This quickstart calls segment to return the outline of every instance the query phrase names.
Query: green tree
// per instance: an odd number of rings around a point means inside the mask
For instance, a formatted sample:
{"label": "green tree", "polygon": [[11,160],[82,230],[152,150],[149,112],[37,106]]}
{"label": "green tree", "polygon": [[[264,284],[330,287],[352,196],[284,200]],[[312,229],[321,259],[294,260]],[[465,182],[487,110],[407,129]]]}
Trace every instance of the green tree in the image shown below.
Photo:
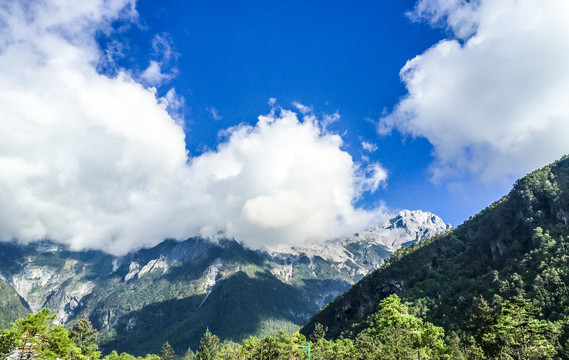
{"label": "green tree", "polygon": [[377,312],[372,318],[372,325],[358,336],[357,345],[363,352],[363,359],[409,359],[424,358],[439,359],[447,357],[447,348],[444,342],[444,330],[411,314],[407,305],[402,303],[397,295],[393,294],[381,301]]}
{"label": "green tree", "polygon": [[137,360],[161,360],[160,356],[155,354],[147,354],[144,358],[140,357],[137,358]]}
{"label": "green tree", "polygon": [[84,358],[80,350],[74,343],[66,329],[61,326],[56,326],[50,325],[55,318],[55,314],[50,314],[49,309],[43,309],[36,314],[30,314],[26,319],[19,319],[10,325],[12,334],[16,340],[16,346],[21,347],[24,352],[31,354],[37,352],[37,359],[68,359],[75,358],[83,360]]}
{"label": "green tree", "polygon": [[312,342],[316,342],[320,340],[325,338],[327,330],[321,323],[316,323],[314,330],[310,339]]}
{"label": "green tree", "polygon": [[340,360],[352,360],[357,358],[357,357],[354,351],[354,345],[351,339],[346,339],[328,340],[321,338],[317,341],[311,343],[312,353],[312,359],[317,360],[325,360],[329,359]]}
{"label": "green tree", "polygon": [[73,340],[76,345],[80,348],[82,355],[89,359],[98,359],[101,354],[98,350],[98,346],[95,342],[98,336],[97,331],[93,328],[91,323],[87,317],[81,317],[70,332],[70,336]]}
{"label": "green tree", "polygon": [[483,341],[489,349],[495,349],[491,355],[503,359],[529,360],[534,359],[552,359],[557,353],[554,346],[559,331],[554,325],[544,320],[538,320],[539,311],[533,306],[529,300],[519,296],[515,296],[503,304],[500,311],[491,330],[483,336]]}
{"label": "green tree", "polygon": [[470,336],[467,337],[466,340],[461,338],[457,333],[453,332],[448,336],[447,341],[449,352],[450,358],[454,360],[479,360],[486,359],[484,352],[481,347],[476,344],[474,337]]}
{"label": "green tree", "polygon": [[68,330],[61,326],[52,326],[48,332],[40,336],[41,339],[38,357],[40,359],[72,359],[83,358],[81,355],[81,350],[76,346],[71,338],[70,338]]}
{"label": "green tree", "polygon": [[104,357],[103,360],[137,360],[137,358],[132,355],[129,354],[124,352],[119,355],[116,351],[113,350],[110,354]]}
{"label": "green tree", "polygon": [[5,359],[8,355],[12,353],[16,347],[17,343],[17,339],[13,331],[7,330],[2,330],[0,333],[0,359]]}
{"label": "green tree", "polygon": [[220,351],[220,341],[218,337],[210,332],[207,328],[201,340],[198,352],[196,356],[196,360],[215,360],[217,356]]}
{"label": "green tree", "polygon": [[242,345],[240,349],[242,356],[246,359],[255,359],[260,358],[260,354],[261,348],[260,339],[256,337],[252,336],[242,341]]}
{"label": "green tree", "polygon": [[173,360],[176,356],[176,354],[169,342],[165,342],[167,343],[164,343],[161,349],[159,356],[161,360]]}
{"label": "green tree", "polygon": [[190,349],[192,348],[188,348],[184,355],[183,360],[195,360],[196,358],[196,354]]}
{"label": "green tree", "polygon": [[238,345],[233,343],[225,343],[225,344],[221,349],[218,355],[218,359],[221,360],[233,360],[244,359],[244,356],[242,356],[241,351],[241,346]]}

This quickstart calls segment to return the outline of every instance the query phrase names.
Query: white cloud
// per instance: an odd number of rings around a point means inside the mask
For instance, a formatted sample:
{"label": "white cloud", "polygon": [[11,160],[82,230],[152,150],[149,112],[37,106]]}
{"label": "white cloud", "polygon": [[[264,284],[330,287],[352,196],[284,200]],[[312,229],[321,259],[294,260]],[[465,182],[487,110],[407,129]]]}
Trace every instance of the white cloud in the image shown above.
{"label": "white cloud", "polygon": [[369,152],[375,152],[378,148],[378,146],[376,144],[364,141],[362,141],[361,144],[363,149]]}
{"label": "white cloud", "polygon": [[155,59],[151,60],[149,65],[140,75],[141,80],[147,85],[152,86],[159,86],[173,79],[177,74],[177,69],[175,66],[175,61],[178,57],[177,53],[173,50],[169,36],[166,33],[161,35],[155,35],[152,41],[153,55]]}
{"label": "white cloud", "polygon": [[152,41],[152,46],[155,57],[161,59],[162,62],[168,62],[178,57],[178,55],[173,48],[171,39],[169,35],[164,33],[160,35],[155,35]]}
{"label": "white cloud", "polygon": [[174,88],[172,88],[165,94],[166,95],[159,100],[162,105],[166,107],[166,109],[169,114],[176,122],[180,127],[185,128],[185,108],[186,110],[185,99],[181,95],[177,94]]}
{"label": "white cloud", "polygon": [[194,158],[187,158],[182,119],[171,114],[178,113],[184,102],[173,89],[163,98],[157,100],[154,88],[146,88],[121,71],[113,79],[97,73],[95,68],[101,55],[94,40],[94,32],[120,16],[135,16],[132,1],[63,2],[9,3],[0,8],[0,120],[0,240],[33,241],[48,238],[72,245],[73,249],[95,248],[117,254],[158,243],[167,237],[183,239],[195,234],[214,235],[219,231],[255,247],[269,246],[285,242],[317,241],[354,232],[382,217],[382,208],[370,212],[354,208],[353,203],[363,191],[373,191],[386,180],[386,174],[378,163],[363,169],[341,148],[341,137],[321,132],[317,118],[299,121],[294,113],[284,110],[261,117],[255,126],[239,126],[227,131],[227,139],[214,150]]}
{"label": "white cloud", "polygon": [[207,107],[206,110],[207,111],[211,114],[214,120],[220,120],[224,118],[220,115],[219,114],[216,108],[212,107]]}
{"label": "white cloud", "polygon": [[172,79],[173,77],[172,73],[167,73],[163,72],[162,65],[158,62],[152,59],[149,66],[144,70],[140,76],[148,85],[157,86],[166,82]]}
{"label": "white cloud", "polygon": [[459,38],[464,39],[469,37],[476,31],[478,23],[482,20],[483,13],[479,11],[480,1],[450,0],[419,0],[416,5],[414,11],[407,14],[412,20],[417,21],[426,20],[433,26],[442,26],[453,32]]}
{"label": "white cloud", "polygon": [[[294,113],[282,109],[280,115],[261,116],[256,126],[241,126],[234,129],[225,143],[219,145],[217,150],[192,159],[191,168],[193,187],[197,193],[206,194],[207,198],[198,216],[204,218],[198,222],[205,224],[209,222],[223,224],[228,235],[247,240],[252,246],[273,245],[288,242],[318,241],[354,232],[377,220],[381,213],[358,210],[353,207],[353,201],[363,191],[376,190],[375,181],[379,180],[380,173],[385,170],[379,167],[368,174],[361,174],[350,155],[339,149],[343,142],[339,136],[322,134],[317,123],[309,121],[300,122]],[[219,228],[205,225],[200,232],[213,235]]]}
{"label": "white cloud", "polygon": [[296,101],[291,104],[303,115],[306,115],[314,112],[314,110],[312,106],[310,106],[304,105],[299,102],[296,102]]}
{"label": "white cloud", "polygon": [[324,114],[323,117],[321,124],[322,122],[322,127],[324,132],[327,132],[328,126],[340,120],[341,117],[340,116],[338,111],[334,112],[336,113],[330,114]]}
{"label": "white cloud", "polygon": [[427,138],[434,147],[435,162],[432,167],[435,180],[449,179],[470,174],[487,181],[519,176],[556,159],[569,151],[569,144],[566,139],[569,129],[569,28],[566,16],[569,12],[569,2],[562,0],[493,1],[485,0],[469,2],[462,1],[422,0],[416,6],[415,19],[424,18],[433,24],[445,26],[460,40],[451,39],[442,41],[407,63],[399,73],[409,93],[396,105],[392,113],[381,119],[378,132],[385,134],[395,128],[405,134]]}
{"label": "white cloud", "polygon": [[359,185],[360,194],[364,192],[368,191],[372,193],[378,189],[380,185],[385,185],[388,177],[388,172],[377,162],[369,164],[359,172],[360,186]]}

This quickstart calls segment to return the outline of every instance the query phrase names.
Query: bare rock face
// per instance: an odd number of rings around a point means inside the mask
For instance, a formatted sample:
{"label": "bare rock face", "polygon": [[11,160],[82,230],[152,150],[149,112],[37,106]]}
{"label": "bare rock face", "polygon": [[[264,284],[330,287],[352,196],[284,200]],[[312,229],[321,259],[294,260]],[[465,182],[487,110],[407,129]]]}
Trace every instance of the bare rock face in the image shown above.
{"label": "bare rock face", "polygon": [[408,245],[414,242],[424,240],[438,234],[441,234],[453,228],[450,224],[445,224],[441,218],[429,212],[425,212],[418,210],[413,211],[407,210],[403,210],[393,217],[385,224],[359,233],[350,238],[350,241],[360,241],[385,246],[391,253],[403,246]]}
{"label": "bare rock face", "polygon": [[37,312],[42,308],[45,302],[46,295],[53,291],[59,282],[64,276],[63,274],[56,274],[55,270],[47,268],[30,265],[23,268],[22,271],[12,275],[8,280],[21,297],[25,299],[33,312]]}
{"label": "bare rock face", "polygon": [[400,247],[424,240],[438,234],[441,234],[453,228],[450,224],[445,224],[441,218],[429,212],[404,210],[391,218],[385,223],[363,231],[347,238],[334,240],[321,244],[306,246],[281,247],[269,252],[272,256],[281,260],[284,264],[278,264],[272,268],[273,273],[289,282],[293,277],[293,265],[302,256],[308,257],[312,265],[314,259],[319,258],[333,264],[337,270],[347,272],[349,276],[355,278],[362,277],[381,266],[386,258]]}

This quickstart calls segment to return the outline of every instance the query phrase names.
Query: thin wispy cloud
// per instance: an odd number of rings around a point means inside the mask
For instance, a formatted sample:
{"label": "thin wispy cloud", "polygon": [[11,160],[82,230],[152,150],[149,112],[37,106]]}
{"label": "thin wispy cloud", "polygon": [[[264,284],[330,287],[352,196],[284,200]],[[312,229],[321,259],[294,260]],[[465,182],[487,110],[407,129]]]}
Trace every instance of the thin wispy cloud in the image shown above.
{"label": "thin wispy cloud", "polygon": [[324,114],[321,122],[322,126],[324,132],[327,132],[330,125],[340,120],[341,117],[338,111],[334,112],[336,113],[330,114]]}
{"label": "thin wispy cloud", "polygon": [[172,41],[166,33],[161,35],[155,35],[152,41],[153,55],[154,59],[150,60],[149,66],[141,73],[140,78],[146,85],[153,86],[159,86],[164,84],[171,80],[176,76],[178,71],[176,66],[176,62],[178,55],[173,48]]}
{"label": "thin wispy cloud", "polygon": [[209,112],[214,120],[220,120],[224,118],[220,115],[219,114],[216,108],[212,107],[207,107],[206,110],[207,111]]}
{"label": "thin wispy cloud", "polygon": [[314,112],[314,110],[312,106],[308,106],[295,101],[291,104],[303,115],[305,115],[310,114]]}
{"label": "thin wispy cloud", "polygon": [[375,152],[378,148],[378,146],[376,144],[365,141],[362,141],[361,144],[362,147],[365,151],[370,152]]}

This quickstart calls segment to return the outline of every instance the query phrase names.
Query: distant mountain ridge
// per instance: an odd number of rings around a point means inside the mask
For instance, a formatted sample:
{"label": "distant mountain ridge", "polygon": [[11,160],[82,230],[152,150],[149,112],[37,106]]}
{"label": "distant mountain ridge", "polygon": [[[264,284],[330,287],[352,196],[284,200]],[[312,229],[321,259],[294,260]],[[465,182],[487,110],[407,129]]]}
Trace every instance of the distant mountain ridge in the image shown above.
{"label": "distant mountain ridge", "polygon": [[81,316],[88,316],[101,335],[100,341],[103,347],[140,354],[158,351],[163,342],[168,341],[180,352],[191,346],[196,347],[206,327],[224,339],[238,340],[249,335],[268,333],[277,328],[296,330],[323,306],[348,289],[358,280],[381,265],[397,247],[446,231],[449,227],[441,219],[430,213],[404,210],[386,223],[348,238],[302,247],[284,247],[269,251],[253,251],[232,240],[220,240],[217,244],[197,237],[180,242],[168,240],[152,248],[117,257],[97,251],[74,252],[61,245],[50,242],[22,245],[0,243],[0,286],[10,289],[0,301],[3,305],[3,325],[26,312],[48,307],[55,312],[59,323],[72,324]]}

